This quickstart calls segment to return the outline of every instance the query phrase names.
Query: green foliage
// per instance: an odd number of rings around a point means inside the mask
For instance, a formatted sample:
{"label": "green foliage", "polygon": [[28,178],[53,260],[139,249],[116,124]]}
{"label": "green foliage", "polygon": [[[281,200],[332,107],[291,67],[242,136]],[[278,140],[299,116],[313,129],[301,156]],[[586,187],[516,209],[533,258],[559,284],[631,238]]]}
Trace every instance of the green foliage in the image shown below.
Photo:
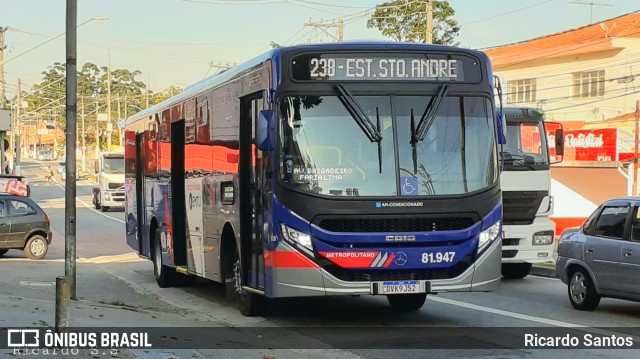
{"label": "green foliage", "polygon": [[[148,90],[147,84],[137,79],[142,73],[138,70],[131,71],[126,69],[112,69],[109,75],[109,68],[105,66],[99,67],[92,63],[85,63],[78,71],[77,77],[78,85],[78,97],[77,110],[79,127],[83,116],[86,124],[86,146],[95,146],[97,113],[105,113],[107,107],[108,81],[110,76],[111,96],[111,118],[114,129],[117,129],[117,119],[126,118],[148,107],[161,102],[169,97],[180,93],[183,89],[173,86],[159,94]],[[52,119],[58,127],[65,128],[66,68],[63,63],[56,62],[41,73],[43,77],[40,83],[35,85],[29,90],[24,91],[22,98],[29,105],[21,111],[21,119],[27,123]],[[120,139],[118,131],[114,131],[112,140],[113,144],[118,144]],[[104,130],[106,125],[99,122],[98,127]],[[106,136],[102,135],[101,142],[105,142]]]}
{"label": "green foliage", "polygon": [[[384,36],[390,37],[396,41],[401,42],[425,42],[426,18],[427,1],[405,0],[392,0],[379,5],[367,23],[368,28],[376,28],[380,30]],[[457,21],[453,18],[455,11],[446,0],[441,1],[433,0],[433,43],[444,45],[459,45],[454,41],[459,31],[459,27]]]}

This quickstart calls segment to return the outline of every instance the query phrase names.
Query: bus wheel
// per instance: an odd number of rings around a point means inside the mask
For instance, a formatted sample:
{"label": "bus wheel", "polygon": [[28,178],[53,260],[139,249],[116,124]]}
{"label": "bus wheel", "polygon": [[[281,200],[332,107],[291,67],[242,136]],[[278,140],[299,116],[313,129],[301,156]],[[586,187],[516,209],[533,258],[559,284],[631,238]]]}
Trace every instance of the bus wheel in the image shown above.
{"label": "bus wheel", "polygon": [[392,308],[397,310],[404,311],[416,311],[422,308],[425,302],[427,297],[427,293],[416,293],[412,294],[401,294],[387,295],[387,299]]}
{"label": "bus wheel", "polygon": [[156,229],[154,240],[153,262],[154,268],[154,275],[156,280],[159,287],[164,288],[171,287],[175,285],[176,277],[176,273],[174,269],[163,264],[162,259],[161,236],[160,229]]}
{"label": "bus wheel", "polygon": [[262,312],[265,298],[260,295],[241,289],[242,284],[240,269],[240,263],[237,252],[234,259],[233,275],[234,273],[234,288],[236,296],[236,300],[239,306],[239,309],[242,315],[249,317],[258,315]]}

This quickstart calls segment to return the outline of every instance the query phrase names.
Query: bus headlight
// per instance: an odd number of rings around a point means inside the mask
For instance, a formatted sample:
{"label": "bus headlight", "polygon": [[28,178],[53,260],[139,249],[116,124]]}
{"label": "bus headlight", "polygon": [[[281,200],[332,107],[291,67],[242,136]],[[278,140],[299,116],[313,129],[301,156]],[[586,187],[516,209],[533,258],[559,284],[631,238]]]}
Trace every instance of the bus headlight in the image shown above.
{"label": "bus headlight", "polygon": [[495,240],[499,236],[500,232],[500,221],[498,221],[491,226],[480,233],[479,238],[479,243],[478,248],[479,250]]}
{"label": "bus headlight", "polygon": [[548,245],[553,243],[554,237],[554,232],[550,231],[540,231],[542,232],[538,232],[534,233],[533,238],[533,245]]}
{"label": "bus headlight", "polygon": [[296,244],[301,246],[308,250],[312,250],[312,244],[310,235],[291,228],[281,223],[281,228],[284,239],[293,244]]}

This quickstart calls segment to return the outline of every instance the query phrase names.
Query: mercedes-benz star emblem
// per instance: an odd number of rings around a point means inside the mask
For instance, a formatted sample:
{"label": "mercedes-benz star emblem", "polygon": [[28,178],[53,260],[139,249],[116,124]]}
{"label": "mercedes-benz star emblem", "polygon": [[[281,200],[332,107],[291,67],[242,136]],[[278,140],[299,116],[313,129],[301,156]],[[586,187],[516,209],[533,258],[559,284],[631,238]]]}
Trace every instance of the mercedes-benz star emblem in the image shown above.
{"label": "mercedes-benz star emblem", "polygon": [[394,263],[397,265],[401,266],[407,263],[407,257],[406,253],[402,252],[397,252],[394,257]]}

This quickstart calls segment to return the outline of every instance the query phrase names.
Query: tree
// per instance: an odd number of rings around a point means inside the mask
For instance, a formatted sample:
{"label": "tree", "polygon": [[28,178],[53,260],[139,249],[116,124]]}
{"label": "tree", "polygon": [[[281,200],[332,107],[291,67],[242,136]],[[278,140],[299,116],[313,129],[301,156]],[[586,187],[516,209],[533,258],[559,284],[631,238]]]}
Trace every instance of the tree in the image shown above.
{"label": "tree", "polygon": [[[426,20],[427,1],[405,0],[392,0],[379,5],[367,23],[368,28],[378,28],[384,36],[388,36],[399,42],[425,42]],[[457,21],[453,18],[455,11],[446,0],[440,1],[436,0],[432,0],[433,26],[433,43],[444,45],[459,45],[454,41],[459,31],[459,27]]]}

